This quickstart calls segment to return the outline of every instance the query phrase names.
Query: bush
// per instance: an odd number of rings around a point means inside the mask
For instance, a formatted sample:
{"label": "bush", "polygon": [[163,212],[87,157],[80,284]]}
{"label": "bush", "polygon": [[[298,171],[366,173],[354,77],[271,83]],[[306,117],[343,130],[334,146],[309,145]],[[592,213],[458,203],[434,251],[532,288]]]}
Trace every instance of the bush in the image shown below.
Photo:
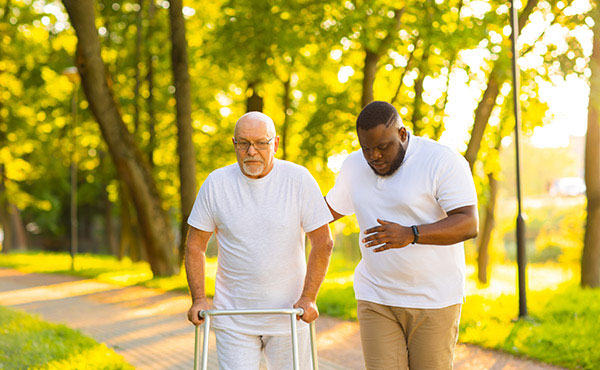
{"label": "bush", "polygon": [[[556,199],[538,199],[536,207],[531,206],[525,207],[527,256],[529,262],[561,262],[569,264],[580,260],[584,234],[586,213],[584,199],[575,198],[563,203],[560,198]],[[511,261],[516,261],[515,219],[511,208],[506,206],[498,210],[498,226],[497,230],[503,240],[507,258]]]}

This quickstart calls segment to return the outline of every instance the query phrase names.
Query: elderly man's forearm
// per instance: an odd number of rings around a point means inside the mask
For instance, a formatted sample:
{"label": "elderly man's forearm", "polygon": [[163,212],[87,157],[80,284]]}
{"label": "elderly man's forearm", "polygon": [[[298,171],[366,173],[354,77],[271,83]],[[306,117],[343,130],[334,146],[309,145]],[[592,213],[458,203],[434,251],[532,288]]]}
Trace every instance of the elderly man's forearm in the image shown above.
{"label": "elderly man's forearm", "polygon": [[197,248],[188,248],[186,250],[185,260],[186,274],[191,296],[194,301],[198,299],[205,299],[205,253]]}
{"label": "elderly man's forearm", "polygon": [[330,239],[312,247],[307,266],[307,273],[303,291],[301,295],[315,300],[321,285],[324,280],[329,264],[333,247],[333,240]]}

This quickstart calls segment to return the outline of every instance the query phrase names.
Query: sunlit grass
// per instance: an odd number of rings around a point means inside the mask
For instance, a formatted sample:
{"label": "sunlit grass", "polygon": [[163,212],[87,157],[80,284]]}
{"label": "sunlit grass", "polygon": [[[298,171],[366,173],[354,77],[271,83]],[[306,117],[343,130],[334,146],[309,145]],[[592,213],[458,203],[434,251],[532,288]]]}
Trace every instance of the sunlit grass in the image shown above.
{"label": "sunlit grass", "polygon": [[123,358],[112,350],[75,330],[70,329],[63,325],[50,324],[42,321],[36,317],[0,306],[0,369],[78,370],[93,369],[113,370],[122,369],[134,369]]}
{"label": "sunlit grass", "polygon": [[[491,268],[490,281],[488,285],[483,285],[477,282],[477,275],[476,266],[472,265],[467,265],[467,278],[466,287],[469,295],[478,295],[490,298],[495,298],[504,295],[515,295],[517,286],[517,264],[495,264]],[[547,263],[545,264],[529,264],[527,270],[527,286],[528,291],[535,291],[558,290],[562,285],[573,283],[575,278],[575,272],[578,267],[573,265],[567,266],[554,263]]]}
{"label": "sunlit grass", "polygon": [[[80,254],[76,256],[75,270],[71,270],[71,258],[69,254],[63,253],[30,252],[28,253],[12,253],[0,255],[0,267],[12,267],[24,272],[49,273],[56,273],[96,279],[103,282],[124,286],[139,285],[169,291],[188,291],[185,273],[184,269],[176,276],[154,278],[147,262],[132,262],[128,257],[120,261],[114,257],[98,255]],[[214,293],[214,278],[216,271],[216,258],[207,259],[206,283],[207,295],[212,297]]]}
{"label": "sunlit grass", "polygon": [[474,283],[475,268],[470,269],[471,273],[468,283],[469,294],[463,307],[460,338],[462,342],[475,344],[533,358],[574,369],[600,369],[600,320],[600,290],[583,289],[578,285],[577,266],[562,266],[557,264],[529,265],[528,274],[527,306],[529,318],[516,320],[518,315],[517,274],[515,265],[504,265],[494,266],[490,286],[479,286]]}

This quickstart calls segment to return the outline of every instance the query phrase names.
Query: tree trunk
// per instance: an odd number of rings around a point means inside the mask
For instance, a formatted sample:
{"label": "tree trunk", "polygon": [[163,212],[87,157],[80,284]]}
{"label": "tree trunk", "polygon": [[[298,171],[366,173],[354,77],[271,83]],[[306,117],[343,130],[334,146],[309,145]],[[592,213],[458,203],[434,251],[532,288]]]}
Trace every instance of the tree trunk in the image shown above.
{"label": "tree trunk", "polygon": [[11,233],[8,213],[6,209],[4,201],[0,200],[0,227],[2,228],[3,238],[1,245],[2,245],[2,253],[8,253],[11,249],[13,243],[12,240],[12,235]]}
{"label": "tree trunk", "polygon": [[137,224],[135,217],[132,217],[133,212],[129,193],[124,189],[124,185],[121,185],[120,192],[121,224],[119,250],[118,257],[120,261],[126,254],[133,262],[137,262],[143,260],[142,255],[141,241],[138,222]]}
{"label": "tree trunk", "polygon": [[[477,158],[484,132],[495,104],[496,99],[499,93],[499,89],[506,79],[499,77],[499,63],[495,63],[490,74],[487,87],[480,101],[476,110],[474,125],[472,129],[471,137],[466,151],[464,155],[472,169]],[[524,27],[527,21],[529,16],[540,0],[529,0],[527,4],[519,16],[518,22],[520,30]]]}
{"label": "tree trunk", "polygon": [[247,98],[246,111],[248,112],[253,111],[257,111],[262,112],[264,105],[263,98],[257,93],[257,89],[261,81],[254,81],[248,82],[247,90],[253,93]]}
{"label": "tree trunk", "polygon": [[26,231],[22,219],[20,210],[13,204],[10,204],[9,209],[9,213],[11,222],[10,223],[12,227],[14,236],[13,243],[13,249],[23,251],[28,249],[28,245]]}
{"label": "tree trunk", "polygon": [[581,285],[585,287],[600,288],[600,6],[596,6],[592,11],[594,22],[593,53],[590,61],[591,75],[589,104],[588,109],[588,120],[585,153],[585,176],[587,192],[587,219],[581,265]]}
{"label": "tree trunk", "polygon": [[119,249],[117,255],[119,261],[123,259],[128,252],[130,248],[132,241],[131,224],[132,224],[128,200],[126,192],[122,184],[121,184],[119,188],[120,223],[120,228]]}
{"label": "tree trunk", "polygon": [[4,8],[3,21],[6,21],[8,18],[11,6],[11,0],[6,0],[6,2]]}
{"label": "tree trunk", "polygon": [[126,128],[107,82],[106,68],[101,58],[100,42],[95,24],[94,2],[90,0],[62,0],[78,37],[77,54],[77,65],[89,105],[97,120],[120,177],[125,183],[135,207],[148,256],[151,269],[156,276],[172,275],[178,273],[178,264],[174,249],[174,242],[168,216],[164,209],[148,164],[142,156],[132,136]]}
{"label": "tree trunk", "polygon": [[27,237],[21,216],[20,210],[14,204],[9,201],[6,189],[5,182],[6,181],[4,164],[0,164],[0,223],[2,227],[4,237],[2,245],[5,252],[12,250],[26,250],[28,246]]}
{"label": "tree trunk", "polygon": [[390,47],[393,40],[397,37],[397,33],[401,25],[401,18],[406,7],[399,9],[394,9],[394,22],[392,27],[384,39],[380,43],[375,52],[365,46],[365,60],[363,70],[363,90],[361,102],[362,106],[363,107],[374,100],[373,87],[377,71],[377,64],[381,56],[385,54]]}
{"label": "tree trunk", "polygon": [[13,249],[14,244],[13,231],[11,224],[11,220],[9,211],[10,205],[6,191],[5,182],[5,168],[4,164],[0,164],[0,226],[2,227],[3,235],[2,248],[2,252],[6,253]]}
{"label": "tree trunk", "polygon": [[379,58],[378,54],[369,50],[365,50],[365,58],[363,72],[363,90],[361,102],[362,108],[374,100],[373,87],[377,71],[377,65]]}
{"label": "tree trunk", "polygon": [[134,89],[134,132],[138,133],[140,122],[141,109],[140,104],[140,93],[141,79],[140,64],[142,53],[141,49],[142,39],[143,4],[144,0],[138,0],[139,10],[136,19],[136,39],[134,57],[135,84]]}
{"label": "tree trunk", "polygon": [[493,173],[488,173],[489,185],[489,198],[486,207],[485,219],[479,242],[478,251],[478,280],[482,283],[486,284],[488,281],[489,247],[493,230],[495,226],[495,212],[498,189],[498,182],[495,178]]}
{"label": "tree trunk", "polygon": [[148,116],[148,130],[149,134],[148,145],[146,149],[149,162],[151,167],[154,167],[154,158],[153,154],[155,145],[156,132],[155,134],[156,121],[154,113],[154,100],[153,89],[154,85],[153,76],[153,70],[154,56],[151,49],[152,41],[152,36],[155,28],[154,15],[155,8],[153,0],[150,0],[148,8],[148,26],[146,32],[146,43],[148,52],[147,61],[147,73],[146,78],[148,89],[148,96],[146,100]]}
{"label": "tree trunk", "polygon": [[179,158],[180,192],[181,202],[181,216],[179,254],[179,262],[183,261],[185,246],[185,238],[188,229],[187,220],[195,201],[196,191],[195,151],[193,141],[193,132],[191,122],[191,112],[190,81],[188,67],[187,44],[185,33],[185,24],[182,11],[182,0],[170,0],[169,12],[170,16],[172,48],[172,64],[174,79],[177,116],[178,142],[177,150]]}
{"label": "tree trunk", "polygon": [[106,190],[106,186],[103,187],[102,193],[104,213],[104,217],[105,231],[104,235],[105,239],[105,243],[113,256],[118,257],[119,255],[119,249],[115,232],[112,211],[112,204],[109,198],[108,193]]}
{"label": "tree trunk", "polygon": [[478,105],[476,110],[474,124],[471,133],[471,137],[464,156],[468,162],[472,170],[478,154],[485,129],[487,125],[493,109],[496,103],[496,99],[500,91],[500,82],[497,76],[496,69],[497,63],[490,75],[486,89],[481,100]]}
{"label": "tree trunk", "polygon": [[421,111],[421,107],[423,102],[424,80],[427,75],[428,70],[428,66],[429,44],[425,43],[422,57],[421,62],[419,68],[419,75],[417,80],[415,83],[415,96],[413,106],[413,113],[411,119],[413,126],[413,133],[417,136],[421,136],[424,126],[422,123],[423,115]]}
{"label": "tree trunk", "polygon": [[290,105],[291,77],[291,72],[287,79],[283,82],[284,88],[283,104],[284,116],[284,121],[282,126],[281,135],[280,146],[282,150],[282,159],[285,160],[287,159],[287,147],[288,135],[289,117],[288,110],[290,109]]}

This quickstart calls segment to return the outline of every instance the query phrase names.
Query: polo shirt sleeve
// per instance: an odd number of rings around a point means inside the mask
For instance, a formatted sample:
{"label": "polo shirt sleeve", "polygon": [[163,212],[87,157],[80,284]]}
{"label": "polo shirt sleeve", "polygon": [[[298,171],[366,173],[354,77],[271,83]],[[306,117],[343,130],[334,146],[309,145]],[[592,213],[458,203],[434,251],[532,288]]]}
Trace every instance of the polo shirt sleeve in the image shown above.
{"label": "polo shirt sleeve", "polygon": [[202,185],[197,195],[191,212],[187,221],[189,225],[197,229],[208,232],[213,232],[216,228],[216,224],[213,215],[211,204],[211,195],[213,192],[213,185],[211,176],[209,175]]}
{"label": "polo shirt sleeve", "polygon": [[333,188],[328,193],[326,197],[327,202],[332,209],[338,213],[344,215],[350,215],[354,213],[354,209],[350,193],[350,168],[351,164],[348,156],[343,163]]}
{"label": "polo shirt sleeve", "polygon": [[438,167],[435,186],[435,197],[438,202],[444,211],[448,212],[458,208],[466,206],[477,205],[477,195],[471,171],[467,161],[459,154],[451,150],[444,155]]}
{"label": "polo shirt sleeve", "polygon": [[328,208],[317,182],[307,169],[305,171],[302,180],[300,205],[301,203],[301,225],[303,230],[308,233],[315,230],[324,225],[326,225],[333,220],[331,213]]}

